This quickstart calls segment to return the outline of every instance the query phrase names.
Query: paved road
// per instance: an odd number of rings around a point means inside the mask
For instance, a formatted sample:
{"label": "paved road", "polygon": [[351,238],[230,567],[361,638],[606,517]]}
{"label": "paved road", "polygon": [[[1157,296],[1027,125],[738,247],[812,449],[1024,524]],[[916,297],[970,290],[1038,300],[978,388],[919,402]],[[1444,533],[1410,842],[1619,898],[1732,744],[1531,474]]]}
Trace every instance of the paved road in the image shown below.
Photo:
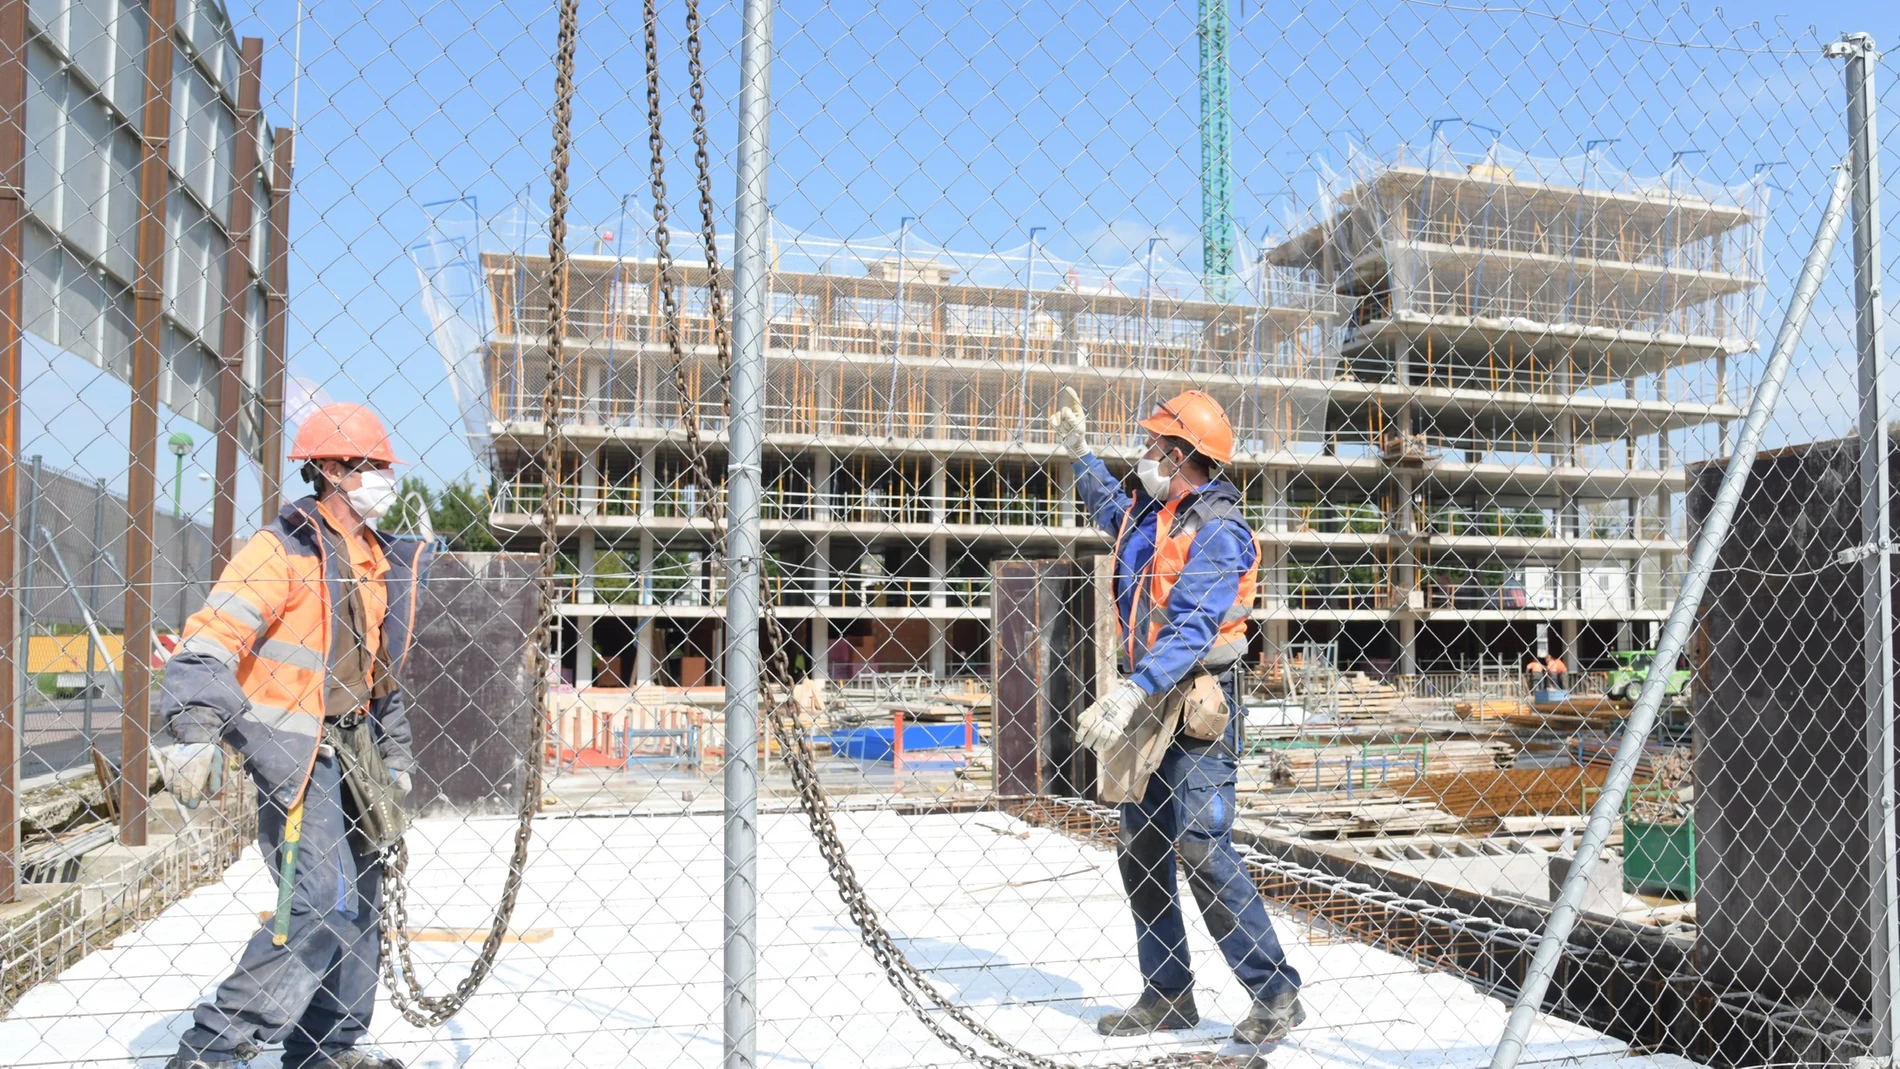
{"label": "paved road", "polygon": [[[63,700],[49,703],[37,702],[26,711],[24,718],[22,780],[79,767],[90,767],[84,701]],[[120,707],[115,699],[94,699],[91,713],[92,741],[106,754],[116,759],[120,751]]]}

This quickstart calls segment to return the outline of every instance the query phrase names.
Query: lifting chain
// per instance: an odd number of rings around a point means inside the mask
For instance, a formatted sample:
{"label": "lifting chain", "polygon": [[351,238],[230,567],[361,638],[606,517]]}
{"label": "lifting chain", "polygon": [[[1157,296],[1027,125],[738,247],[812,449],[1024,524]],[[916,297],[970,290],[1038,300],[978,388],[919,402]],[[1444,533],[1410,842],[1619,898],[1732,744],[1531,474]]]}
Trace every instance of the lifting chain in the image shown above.
{"label": "lifting chain", "polygon": [[[768,718],[818,847],[840,896],[863,941],[908,1009],[938,1040],[969,1061],[989,1069],[1080,1069],[1072,1064],[1026,1051],[987,1027],[965,1007],[946,997],[898,948],[852,867],[818,774],[809,740],[796,724],[788,637],[779,623],[767,570],[760,570],[760,618],[768,651],[764,699],[772,707]],[[665,193],[656,0],[645,0],[645,41],[653,213],[664,326],[682,411],[690,480],[704,497],[712,523],[710,556],[721,556],[727,517],[707,469],[697,399],[691,395],[686,373],[682,319],[674,290]],[[717,256],[700,45],[698,0],[686,0],[687,47],[702,238],[707,268],[708,308],[728,429],[730,425],[730,348],[720,265]],[[1250,1059],[1193,1051],[1092,1066],[1087,1069],[1182,1069],[1186,1067],[1246,1064]],[[992,1054],[947,1028],[946,1018],[998,1053]]]}
{"label": "lifting chain", "polygon": [[[400,841],[384,862],[383,977],[403,1018],[423,1028],[441,1024],[458,1012],[490,971],[518,897],[541,790],[540,763],[554,639],[558,509],[566,442],[560,409],[568,387],[564,345],[567,304],[566,215],[577,0],[562,0],[554,115],[550,238],[548,371],[543,406],[544,445],[539,596],[541,628],[535,648],[536,698],[519,822],[502,899],[470,972],[447,997],[423,994],[410,954],[405,896],[406,849]],[[863,941],[910,1012],[943,1044],[984,1069],[1079,1069],[1070,1063],[1026,1051],[987,1027],[966,1008],[946,997],[903,953],[885,926],[850,862],[819,776],[810,742],[796,723],[788,638],[777,617],[769,581],[762,570],[760,579],[770,725],[829,873]],[[644,34],[654,232],[664,331],[681,411],[691,483],[703,497],[704,515],[711,520],[711,557],[720,556],[727,518],[707,467],[698,403],[687,377],[683,325],[669,240],[657,35],[657,0],[644,0]],[[697,0],[686,0],[692,120],[708,301],[722,400],[730,426],[730,345],[720,264],[717,259]],[[1091,1065],[1087,1069],[1160,1069],[1245,1064],[1250,1060],[1203,1052],[1185,1052],[1132,1061]],[[950,1030],[946,1020],[968,1032],[974,1042]]]}
{"label": "lifting chain", "polygon": [[561,0],[557,49],[550,198],[547,368],[542,408],[544,439],[538,587],[538,630],[533,643],[534,703],[524,720],[527,736],[518,821],[501,897],[469,972],[447,995],[428,995],[412,958],[406,899],[407,847],[400,839],[384,858],[383,905],[380,927],[383,978],[392,1002],[406,1021],[419,1027],[437,1027],[457,1014],[487,977],[503,942],[522,887],[535,817],[541,804],[543,752],[545,748],[552,670],[550,652],[558,638],[559,617],[556,613],[558,546],[556,523],[564,484],[566,436],[562,407],[569,389],[566,340],[568,261],[566,238],[575,49],[578,36],[578,0]]}

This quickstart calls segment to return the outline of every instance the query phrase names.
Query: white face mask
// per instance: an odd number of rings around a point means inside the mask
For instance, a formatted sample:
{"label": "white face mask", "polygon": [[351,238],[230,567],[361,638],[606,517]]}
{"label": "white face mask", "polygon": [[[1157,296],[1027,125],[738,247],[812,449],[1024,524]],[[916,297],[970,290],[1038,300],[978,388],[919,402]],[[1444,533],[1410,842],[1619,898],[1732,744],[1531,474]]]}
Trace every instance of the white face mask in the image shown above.
{"label": "white face mask", "polygon": [[1172,481],[1171,475],[1162,473],[1161,462],[1157,459],[1144,459],[1138,462],[1136,470],[1137,477],[1145,491],[1152,497],[1158,500],[1165,501],[1169,498]]}
{"label": "white face mask", "polygon": [[359,488],[346,492],[346,497],[352,508],[365,522],[373,522],[388,512],[398,499],[395,481],[390,473],[373,470],[366,470],[361,473]]}

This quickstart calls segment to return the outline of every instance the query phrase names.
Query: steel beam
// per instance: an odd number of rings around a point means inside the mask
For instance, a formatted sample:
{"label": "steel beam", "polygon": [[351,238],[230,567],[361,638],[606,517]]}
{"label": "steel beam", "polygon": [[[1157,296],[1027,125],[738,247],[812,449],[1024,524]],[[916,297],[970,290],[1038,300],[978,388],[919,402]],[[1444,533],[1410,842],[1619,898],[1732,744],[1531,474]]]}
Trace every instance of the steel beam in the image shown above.
{"label": "steel beam", "polygon": [[290,199],[294,166],[295,130],[277,130],[269,179],[268,256],[266,271],[266,311],[260,375],[261,410],[259,456],[262,485],[261,524],[275,520],[281,507],[283,479],[283,418],[286,366],[288,247]]}
{"label": "steel beam", "polygon": [[146,843],[153,616],[154,537],[164,296],[163,271],[168,237],[164,223],[169,181],[168,153],[170,128],[175,0],[151,0],[144,69],[146,81],[141,129],[140,212],[136,239],[138,270],[134,291],[134,328],[130,382],[133,392],[130,415],[125,570],[128,586],[125,601],[121,746],[120,843],[137,847]]}
{"label": "steel beam", "polygon": [[20,627],[23,606],[17,584],[22,528],[18,518],[21,444],[20,415],[23,274],[22,223],[24,217],[27,6],[25,0],[0,2],[0,903],[14,901],[17,895],[19,831],[17,807],[24,642]]}
{"label": "steel beam", "polygon": [[238,90],[238,135],[235,139],[227,231],[231,235],[224,266],[224,307],[218,381],[217,432],[210,574],[214,579],[221,573],[234,552],[238,468],[246,404],[243,377],[249,306],[255,289],[250,265],[259,159],[260,72],[263,43],[260,38],[245,38],[240,44],[241,62]]}

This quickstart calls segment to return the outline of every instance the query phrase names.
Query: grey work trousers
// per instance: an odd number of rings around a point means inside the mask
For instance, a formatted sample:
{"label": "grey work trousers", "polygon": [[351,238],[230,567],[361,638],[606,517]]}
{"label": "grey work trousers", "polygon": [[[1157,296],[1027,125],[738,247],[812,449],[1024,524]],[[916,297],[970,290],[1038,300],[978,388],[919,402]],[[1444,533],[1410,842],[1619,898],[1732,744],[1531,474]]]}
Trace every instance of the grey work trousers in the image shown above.
{"label": "grey work trousers", "polygon": [[[196,1007],[193,1026],[181,1038],[181,1052],[212,1063],[241,1060],[259,1044],[282,1041],[287,1065],[298,1065],[321,1051],[337,1052],[355,1045],[366,1034],[373,1012],[380,965],[379,923],[382,871],[380,856],[361,854],[352,846],[339,766],[333,757],[318,756],[305,792],[303,824],[293,888],[288,942],[274,946],[272,926],[268,923],[252,936],[231,976],[221,983],[212,999]],[[278,805],[263,797],[259,815],[260,844],[275,876],[281,881],[282,844],[287,815]]]}

